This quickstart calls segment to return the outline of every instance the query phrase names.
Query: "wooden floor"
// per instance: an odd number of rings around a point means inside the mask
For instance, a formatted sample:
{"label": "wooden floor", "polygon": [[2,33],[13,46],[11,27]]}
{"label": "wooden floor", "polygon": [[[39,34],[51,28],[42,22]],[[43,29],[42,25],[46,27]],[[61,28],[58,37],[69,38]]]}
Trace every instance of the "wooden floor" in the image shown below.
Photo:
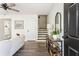
{"label": "wooden floor", "polygon": [[49,56],[49,54],[46,47],[46,42],[40,42],[32,41],[28,41],[24,43],[26,44],[17,52],[16,52],[14,56]]}

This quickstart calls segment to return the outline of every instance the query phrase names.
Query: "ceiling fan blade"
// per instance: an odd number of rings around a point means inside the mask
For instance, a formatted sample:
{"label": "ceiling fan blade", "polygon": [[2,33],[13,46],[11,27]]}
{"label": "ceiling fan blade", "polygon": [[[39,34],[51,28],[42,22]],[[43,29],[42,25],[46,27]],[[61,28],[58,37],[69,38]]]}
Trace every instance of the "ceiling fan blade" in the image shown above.
{"label": "ceiling fan blade", "polygon": [[7,7],[9,8],[6,9],[12,10],[17,12],[21,12],[19,10]]}
{"label": "ceiling fan blade", "polygon": [[13,7],[17,5],[14,3],[8,3],[7,6],[9,7]]}

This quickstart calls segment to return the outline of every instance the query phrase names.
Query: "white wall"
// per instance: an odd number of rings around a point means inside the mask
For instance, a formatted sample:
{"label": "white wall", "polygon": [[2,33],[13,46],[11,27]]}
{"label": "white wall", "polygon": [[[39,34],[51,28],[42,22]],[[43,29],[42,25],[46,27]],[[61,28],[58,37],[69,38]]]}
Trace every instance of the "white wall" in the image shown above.
{"label": "white wall", "polygon": [[[36,40],[37,38],[38,31],[37,33],[38,29],[38,19],[37,15],[24,15],[18,14],[20,15],[16,14],[18,15],[0,15],[0,18],[11,18],[12,22],[11,27],[12,25],[12,38],[16,37],[16,33],[20,33],[22,36],[22,34],[25,35],[27,41],[28,40]],[[15,24],[14,21],[16,20],[24,20],[24,29],[15,29],[15,25],[14,27]]]}
{"label": "white wall", "polygon": [[62,22],[62,34],[63,32],[63,23],[64,17],[63,19],[64,13],[63,14],[64,10],[64,4],[62,3],[55,3],[55,5],[54,3],[51,11],[48,15],[48,18],[47,23],[53,26],[50,26],[54,28],[55,26],[55,16],[57,12],[60,12],[61,14],[62,20],[61,18]]}

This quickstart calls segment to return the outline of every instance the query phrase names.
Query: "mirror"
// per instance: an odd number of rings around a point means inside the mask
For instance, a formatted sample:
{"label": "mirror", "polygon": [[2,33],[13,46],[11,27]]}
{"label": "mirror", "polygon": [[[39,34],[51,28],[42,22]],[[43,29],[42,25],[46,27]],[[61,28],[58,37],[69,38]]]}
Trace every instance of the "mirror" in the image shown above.
{"label": "mirror", "polygon": [[62,29],[61,26],[61,13],[59,12],[57,12],[55,18],[55,31],[58,31],[60,34],[62,30],[60,29]]}
{"label": "mirror", "polygon": [[11,39],[11,19],[7,18],[3,19],[3,21],[4,25],[3,23],[4,26],[4,40]]}

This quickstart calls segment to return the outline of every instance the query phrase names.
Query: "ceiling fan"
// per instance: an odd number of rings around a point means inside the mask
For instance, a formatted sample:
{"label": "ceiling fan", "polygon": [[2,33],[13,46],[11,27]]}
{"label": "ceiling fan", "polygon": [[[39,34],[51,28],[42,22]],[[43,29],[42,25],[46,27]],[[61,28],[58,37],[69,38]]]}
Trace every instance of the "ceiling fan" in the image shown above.
{"label": "ceiling fan", "polygon": [[2,3],[1,5],[0,3],[0,8],[3,8],[5,10],[10,10],[18,12],[21,12],[19,10],[11,8],[17,5],[13,3]]}

